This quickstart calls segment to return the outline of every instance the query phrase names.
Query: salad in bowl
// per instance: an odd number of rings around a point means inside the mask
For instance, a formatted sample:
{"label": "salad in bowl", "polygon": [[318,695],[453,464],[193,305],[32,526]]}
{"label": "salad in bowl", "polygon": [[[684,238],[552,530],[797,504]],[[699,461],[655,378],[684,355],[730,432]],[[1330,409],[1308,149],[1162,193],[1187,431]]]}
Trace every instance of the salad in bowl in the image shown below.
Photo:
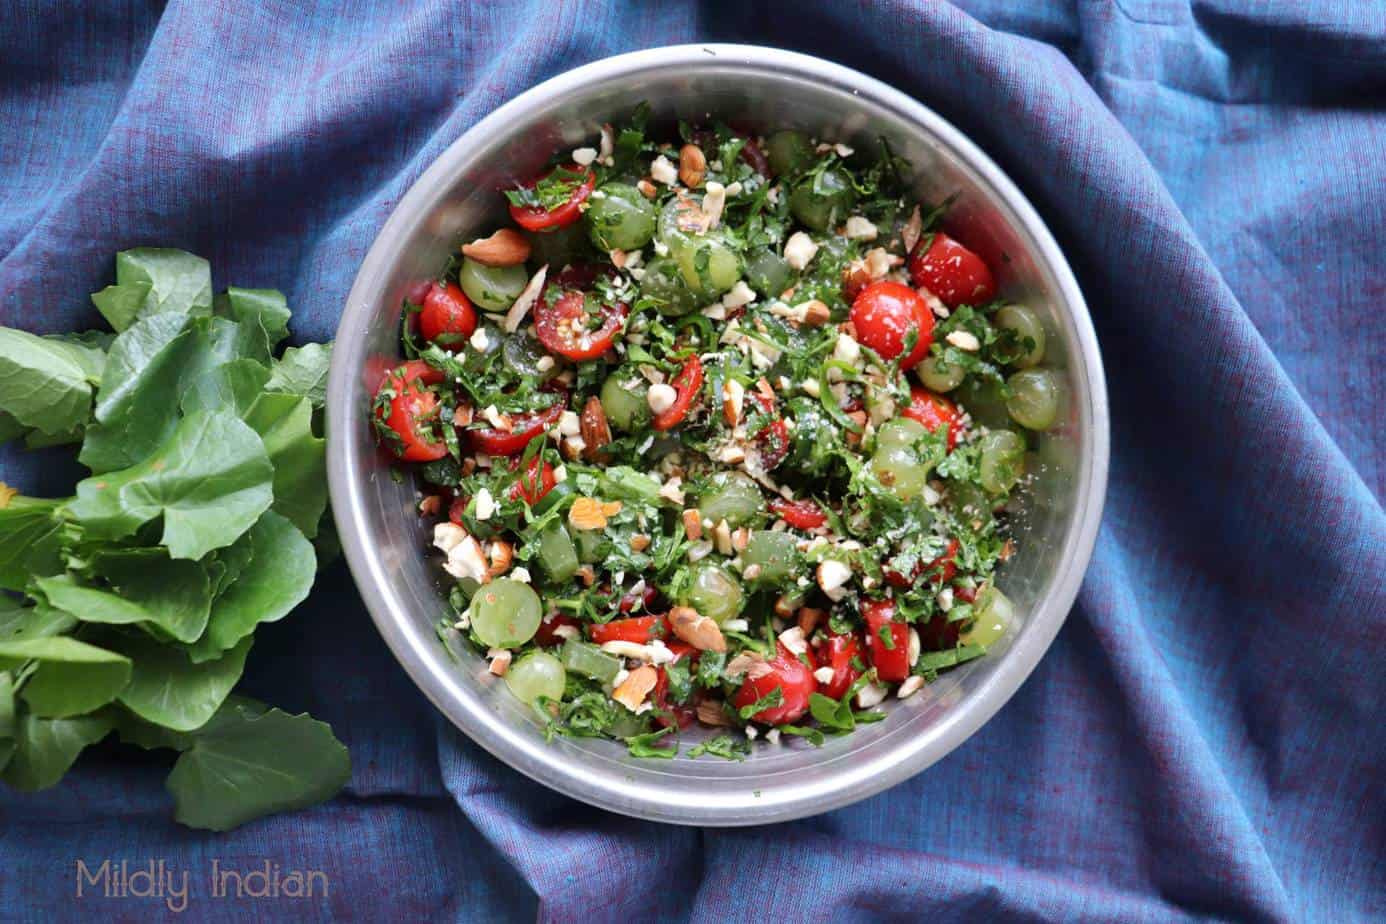
{"label": "salad in bowl", "polygon": [[1009,534],[1035,433],[1055,425],[1064,398],[1062,380],[1042,367],[1047,335],[1035,311],[999,298],[989,260],[943,230],[948,203],[920,204],[909,195],[909,167],[883,143],[869,152],[788,129],[761,136],[718,123],[654,128],[639,108],[627,123],[559,156],[533,180],[502,191],[511,222],[471,241],[406,299],[401,336],[405,360],[383,376],[370,409],[379,444],[414,474],[438,559],[453,585],[439,635],[477,649],[516,698],[533,706],[551,734],[617,738],[639,757],[673,757],[681,728],[710,727],[687,754],[740,758],[754,745],[796,735],[814,744],[885,716],[883,702],[912,696],[943,671],[985,654],[1017,618],[995,572],[1019,548]]}

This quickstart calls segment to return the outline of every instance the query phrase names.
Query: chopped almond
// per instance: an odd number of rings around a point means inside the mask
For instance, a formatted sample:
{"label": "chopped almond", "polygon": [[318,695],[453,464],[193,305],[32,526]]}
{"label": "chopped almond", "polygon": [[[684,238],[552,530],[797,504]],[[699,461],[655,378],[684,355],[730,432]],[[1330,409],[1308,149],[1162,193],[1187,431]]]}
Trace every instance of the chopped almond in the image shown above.
{"label": "chopped almond", "polygon": [[578,530],[591,530],[604,529],[608,521],[602,502],[593,498],[585,497],[578,497],[574,502],[568,513],[569,524]]}
{"label": "chopped almond", "polygon": [[585,445],[583,452],[585,457],[595,461],[601,456],[603,447],[612,442],[612,436],[607,417],[600,399],[595,395],[588,398],[580,418],[580,432]]}
{"label": "chopped almond", "polygon": [[705,156],[700,148],[693,144],[685,144],[679,151],[679,179],[684,185],[692,189],[701,185],[705,178],[707,165]]}
{"label": "chopped almond", "polygon": [[726,643],[719,626],[714,620],[700,614],[689,606],[675,606],[669,612],[668,617],[671,629],[676,636],[696,649],[722,652],[726,650]]}
{"label": "chopped almond", "polygon": [[649,536],[641,534],[636,534],[631,537],[629,544],[632,551],[637,552],[642,552],[650,546],[652,540]]}
{"label": "chopped almond", "polygon": [[463,255],[484,265],[500,267],[524,264],[530,256],[531,246],[528,240],[516,230],[508,228],[502,228],[493,233],[490,237],[474,241],[461,247]]}
{"label": "chopped almond", "polygon": [[701,539],[703,530],[700,513],[695,509],[685,509],[682,515],[686,536],[692,541],[696,541]]}
{"label": "chopped almond", "polygon": [[812,632],[822,621],[826,615],[823,610],[810,607],[802,607],[798,613],[798,625],[804,637],[808,637]]}
{"label": "chopped almond", "polygon": [[513,561],[513,546],[505,540],[495,540],[489,544],[487,555],[489,563],[488,574],[493,578],[505,573],[510,569]]}
{"label": "chopped almond", "polygon": [[805,311],[802,322],[806,327],[819,327],[829,322],[831,313],[829,307],[820,300],[814,299],[807,302],[802,306]]}
{"label": "chopped almond", "polygon": [[695,711],[698,721],[705,725],[716,727],[727,727],[731,724],[720,701],[711,699],[702,699],[696,704]]}
{"label": "chopped almond", "polygon": [[621,703],[633,712],[639,711],[644,704],[647,696],[655,687],[658,677],[656,670],[648,665],[644,665],[630,672],[624,681],[615,688],[611,697]]}

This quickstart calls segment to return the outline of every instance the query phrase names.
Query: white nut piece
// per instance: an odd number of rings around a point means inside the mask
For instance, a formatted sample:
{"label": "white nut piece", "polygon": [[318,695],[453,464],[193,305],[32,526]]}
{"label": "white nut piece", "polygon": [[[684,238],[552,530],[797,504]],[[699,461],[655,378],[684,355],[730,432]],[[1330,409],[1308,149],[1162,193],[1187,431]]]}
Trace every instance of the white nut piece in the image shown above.
{"label": "white nut piece", "polygon": [[786,242],[784,250],[784,258],[794,269],[803,271],[819,250],[819,247],[806,232],[795,232]]}
{"label": "white nut piece", "polygon": [[819,684],[825,685],[831,682],[835,673],[832,667],[820,667],[813,672],[816,680]]}
{"label": "white nut piece", "polygon": [[700,207],[707,219],[709,230],[718,226],[725,205],[726,197],[726,189],[720,182],[710,181],[706,184],[706,192]]}
{"label": "white nut piece", "polygon": [[948,343],[962,350],[970,352],[974,352],[979,350],[981,346],[980,342],[977,337],[970,332],[963,330],[950,332],[945,338]]}
{"label": "white nut piece", "polygon": [[494,498],[488,488],[482,487],[475,496],[475,516],[478,521],[485,521],[493,515],[496,509]]}
{"label": "white nut piece", "polygon": [[885,699],[889,692],[887,687],[874,683],[869,683],[860,689],[856,696],[857,708],[870,708],[877,705]]}
{"label": "white nut piece", "polygon": [[835,602],[841,600],[845,595],[845,586],[851,577],[851,569],[845,564],[834,559],[826,559],[818,564],[816,575],[819,586],[828,597]]}
{"label": "white nut piece", "polygon": [[779,634],[778,639],[781,644],[795,656],[803,654],[807,651],[808,646],[802,629],[796,625],[785,630]]}
{"label": "white nut piece", "polygon": [[917,675],[912,675],[902,682],[897,691],[897,697],[900,699],[905,699],[913,695],[924,686],[924,678]]}
{"label": "white nut piece", "polygon": [[647,401],[650,408],[655,414],[662,414],[672,406],[677,398],[677,392],[672,386],[665,384],[652,384],[647,392]]}
{"label": "white nut piece", "polygon": [[470,578],[484,584],[489,578],[489,567],[479,542],[473,537],[469,535],[448,552],[448,561],[444,564],[444,569],[455,578]]}
{"label": "white nut piece", "polygon": [[751,303],[756,300],[756,294],[744,280],[738,280],[731,290],[722,297],[721,304],[726,308],[737,308]]}
{"label": "white nut piece", "polygon": [[447,521],[434,525],[434,546],[445,553],[449,553],[463,541],[467,538],[467,532],[462,527]]}
{"label": "white nut piece", "polygon": [[845,224],[845,233],[848,239],[874,241],[878,235],[878,229],[876,225],[864,217],[855,215],[848,218]]}
{"label": "white nut piece", "polygon": [[571,156],[572,161],[581,166],[587,166],[594,162],[598,156],[598,151],[590,147],[580,147],[572,151]]}
{"label": "white nut piece", "polygon": [[908,663],[912,667],[918,662],[922,648],[920,636],[915,628],[911,627],[909,630],[907,647]]}
{"label": "white nut piece", "polygon": [[658,156],[651,162],[650,175],[653,180],[667,186],[672,186],[678,183],[678,172],[673,163],[663,156]]}

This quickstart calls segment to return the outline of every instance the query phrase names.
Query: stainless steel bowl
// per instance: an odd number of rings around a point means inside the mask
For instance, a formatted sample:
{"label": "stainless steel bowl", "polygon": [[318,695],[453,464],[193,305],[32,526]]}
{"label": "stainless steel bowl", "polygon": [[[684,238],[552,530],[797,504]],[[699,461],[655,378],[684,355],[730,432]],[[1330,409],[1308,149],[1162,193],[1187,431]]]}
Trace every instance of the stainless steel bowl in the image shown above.
{"label": "stainless steel bowl", "polygon": [[[547,786],[595,805],[642,818],[685,824],[742,825],[785,820],[830,810],[876,793],[922,770],[956,748],[1008,700],[1046,651],[1073,603],[1094,543],[1105,492],[1109,446],[1108,408],[1099,351],[1082,296],[1064,257],[1033,208],[994,163],[954,127],[906,95],[852,70],[808,56],[752,46],[694,45],[647,50],[599,61],[551,79],[495,110],[446,150],[410,189],[379,234],[356,278],[338,332],[328,391],[329,469],[332,504],[347,560],[380,633],[417,685],[454,724],[501,760]],[[399,353],[400,300],[415,282],[433,276],[463,238],[490,231],[503,215],[498,188],[533,174],[552,153],[592,142],[602,121],[618,121],[644,99],[659,120],[717,118],[764,128],[796,127],[864,149],[883,137],[915,166],[917,193],[928,201],[958,194],[950,219],[971,245],[991,257],[1003,294],[1040,310],[1049,328],[1049,364],[1060,371],[1068,389],[1067,418],[1041,440],[1035,468],[1039,473],[1020,519],[1018,554],[999,579],[1023,618],[992,654],[945,675],[911,699],[892,702],[890,718],[814,749],[801,741],[764,748],[741,764],[713,760],[633,761],[620,744],[596,740],[542,739],[537,722],[469,652],[454,661],[433,630],[445,610],[445,589],[428,549],[429,535],[414,512],[414,488],[392,479],[367,425],[371,382]]]}

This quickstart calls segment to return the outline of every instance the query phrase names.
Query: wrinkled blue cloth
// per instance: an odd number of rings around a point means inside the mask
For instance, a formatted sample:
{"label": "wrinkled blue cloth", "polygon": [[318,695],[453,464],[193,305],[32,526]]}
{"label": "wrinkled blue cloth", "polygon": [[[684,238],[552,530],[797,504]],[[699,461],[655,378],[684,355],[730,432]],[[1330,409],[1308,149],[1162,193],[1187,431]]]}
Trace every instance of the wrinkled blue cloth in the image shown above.
{"label": "wrinkled blue cloth", "polygon": [[[339,563],[295,616],[261,631],[245,684],[251,694],[331,721],[356,761],[350,788],[331,804],[215,836],[172,824],[163,757],[107,745],[90,752],[59,787],[39,795],[0,794],[0,919],[49,922],[89,914],[135,922],[175,917],[156,899],[75,897],[75,861],[162,859],[193,876],[189,912],[204,920],[754,920],[1365,921],[1386,916],[1386,725],[1386,521],[1380,501],[1386,481],[1386,6],[1375,0],[798,1],[792,4],[273,0],[53,3],[12,0],[0,13],[0,323],[46,332],[100,324],[86,295],[111,281],[113,252],[142,243],[181,247],[211,258],[217,283],[281,287],[291,297],[297,337],[329,338],[357,266],[394,204],[425,167],[464,130],[507,98],[564,69],[630,49],[704,39],[791,47],[852,66],[909,92],[965,130],[1011,174],[1053,229],[1087,294],[1110,376],[1114,452],[1105,521],[1079,601],[1049,654],[1009,706],[951,756],[909,782],[845,810],[780,826],[721,832],[664,827],[607,814],[549,792],[498,763],[441,721],[388,655]],[[205,882],[213,862],[326,872],[327,899],[215,899]],[[0,477],[32,493],[67,493],[77,470],[65,453],[4,451]]]}

